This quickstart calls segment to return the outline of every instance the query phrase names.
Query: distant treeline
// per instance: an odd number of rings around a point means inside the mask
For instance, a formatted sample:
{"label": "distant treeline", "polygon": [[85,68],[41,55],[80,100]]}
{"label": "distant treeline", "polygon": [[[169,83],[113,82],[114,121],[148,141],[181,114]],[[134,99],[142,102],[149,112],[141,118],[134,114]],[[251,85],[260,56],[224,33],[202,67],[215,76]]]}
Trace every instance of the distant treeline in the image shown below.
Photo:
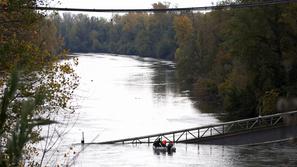
{"label": "distant treeline", "polygon": [[[60,34],[64,39],[65,47],[69,49],[72,52],[105,52],[122,54],[137,55],[148,57],[152,57],[164,59],[173,59],[176,48],[177,47],[175,37],[175,33],[173,25],[173,20],[174,16],[170,14],[130,13],[122,16],[116,14],[109,21],[104,18],[89,17],[86,15],[81,14],[75,15],[67,14],[63,14],[63,17],[54,17],[56,23],[57,23]],[[152,5],[155,8],[165,8],[169,7],[169,4],[156,3]]]}
{"label": "distant treeline", "polygon": [[[61,17],[54,18],[60,34],[64,39],[65,47],[74,52],[107,52],[129,54],[174,60],[177,64],[177,72],[181,81],[192,84],[194,94],[202,100],[216,102],[223,105],[228,114],[230,119],[243,118],[278,112],[276,106],[278,99],[282,97],[287,98],[296,97],[297,91],[297,3],[290,4],[240,9],[228,9],[203,13],[184,12],[180,13],[130,13],[122,16],[116,15],[109,21],[102,18],[88,17],[84,15],[75,15],[65,14]],[[156,3],[153,8],[168,8],[170,4]],[[247,3],[255,0],[237,0],[236,3]]]}

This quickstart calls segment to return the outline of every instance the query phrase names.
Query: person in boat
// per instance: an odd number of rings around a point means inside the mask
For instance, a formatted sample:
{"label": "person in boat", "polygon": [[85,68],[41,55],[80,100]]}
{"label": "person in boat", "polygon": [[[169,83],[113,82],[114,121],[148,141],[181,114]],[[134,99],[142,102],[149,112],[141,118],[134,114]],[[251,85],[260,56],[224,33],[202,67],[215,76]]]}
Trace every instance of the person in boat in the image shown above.
{"label": "person in boat", "polygon": [[170,152],[172,147],[173,147],[173,141],[170,141],[168,145],[167,146],[167,151]]}
{"label": "person in boat", "polygon": [[163,140],[161,144],[162,147],[166,147],[166,140]]}
{"label": "person in boat", "polygon": [[157,147],[161,147],[161,139],[159,137],[159,139],[154,141],[153,146]]}
{"label": "person in boat", "polygon": [[153,146],[155,147],[159,147],[159,144],[157,140],[153,142]]}

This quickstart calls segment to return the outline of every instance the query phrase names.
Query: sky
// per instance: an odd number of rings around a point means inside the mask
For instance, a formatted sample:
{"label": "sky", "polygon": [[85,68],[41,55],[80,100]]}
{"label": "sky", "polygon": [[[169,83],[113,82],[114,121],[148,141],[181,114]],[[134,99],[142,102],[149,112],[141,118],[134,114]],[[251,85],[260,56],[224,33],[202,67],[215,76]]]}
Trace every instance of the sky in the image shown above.
{"label": "sky", "polygon": [[[162,0],[111,0],[54,0],[51,4],[50,6],[60,7],[71,8],[76,8],[107,9],[124,9],[143,8],[145,9],[152,8],[152,4],[158,2],[165,2]],[[170,0],[164,1],[172,3],[171,7],[193,7],[206,6],[210,6],[214,4],[220,0]],[[110,17],[111,15],[112,14],[102,13],[84,13],[92,16],[105,17]],[[60,3],[57,2],[60,1]]]}

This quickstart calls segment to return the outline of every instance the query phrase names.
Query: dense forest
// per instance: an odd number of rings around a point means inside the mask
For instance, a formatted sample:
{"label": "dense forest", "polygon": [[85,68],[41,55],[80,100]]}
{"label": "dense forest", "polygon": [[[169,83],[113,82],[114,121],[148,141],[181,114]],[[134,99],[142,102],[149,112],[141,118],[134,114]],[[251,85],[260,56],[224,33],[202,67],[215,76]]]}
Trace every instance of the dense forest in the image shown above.
{"label": "dense forest", "polygon": [[[44,13],[29,9],[23,7],[31,7],[36,6],[37,2],[33,0],[1,0],[0,3],[0,104],[0,167],[25,166],[44,166],[45,157],[51,157],[50,150],[55,148],[55,141],[61,137],[61,128],[56,128],[59,118],[68,115],[73,111],[68,102],[72,95],[73,91],[77,86],[78,82],[77,77],[72,68],[73,64],[59,61],[66,58],[62,51],[61,46],[62,39],[57,36],[57,30],[52,21],[48,19]],[[55,131],[49,129],[47,134],[41,132],[47,127],[55,128]],[[46,143],[41,147],[37,147],[40,142]],[[45,1],[37,1],[40,3],[48,3]]]}
{"label": "dense forest", "polygon": [[[180,81],[193,85],[193,94],[200,99],[218,105],[222,105],[227,114],[229,119],[236,119],[268,114],[291,109],[289,100],[297,96],[297,56],[297,4],[291,4],[238,9],[227,9],[203,13],[184,12],[176,13],[130,13],[123,15],[114,15],[110,21],[102,18],[89,17],[81,14],[77,15],[65,14],[61,17],[57,16],[53,17],[55,23],[60,34],[64,39],[65,47],[74,52],[105,52],[125,54],[132,54],[157,58],[173,60],[177,63],[177,71]],[[168,8],[170,3],[155,3],[152,8]],[[234,3],[256,2],[254,0],[238,0]],[[284,102],[283,107],[277,107],[281,98]],[[231,1],[227,1],[221,4],[229,4]]]}
{"label": "dense forest", "polygon": [[286,103],[279,107],[277,105],[281,99],[286,99],[287,103],[297,95],[297,86],[296,88],[297,77],[296,73],[297,67],[296,55],[297,51],[296,47],[297,43],[297,19],[297,4],[242,9],[222,10],[199,15],[192,18],[188,16],[180,16],[175,19],[176,34],[178,45],[175,55],[179,74],[186,80],[194,84],[194,92],[200,99],[204,99],[209,101],[214,100],[223,104],[224,109],[227,113],[229,119],[235,119],[275,113],[280,111],[294,109]]}
{"label": "dense forest", "polygon": [[[114,15],[111,20],[107,20],[104,18],[89,17],[83,14],[73,15],[65,13],[63,17],[57,16],[53,17],[61,36],[64,38],[65,49],[66,48],[73,52],[104,52],[124,54],[135,55],[165,59],[173,59],[176,47],[175,34],[173,23],[174,15],[167,13],[158,13],[154,14],[140,13],[130,13],[122,16],[118,15]],[[168,8],[169,4],[157,3],[152,5],[155,8]]]}

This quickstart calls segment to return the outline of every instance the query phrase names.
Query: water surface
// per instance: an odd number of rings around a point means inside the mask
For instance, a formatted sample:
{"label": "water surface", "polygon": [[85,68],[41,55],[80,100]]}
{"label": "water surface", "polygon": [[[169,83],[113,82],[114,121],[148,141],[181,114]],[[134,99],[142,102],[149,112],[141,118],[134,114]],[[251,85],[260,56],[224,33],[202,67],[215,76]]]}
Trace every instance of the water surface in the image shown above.
{"label": "water surface", "polygon": [[[155,60],[148,58],[143,58],[127,56],[119,56],[104,54],[78,54],[79,64],[76,70],[80,77],[80,85],[75,94],[73,103],[77,106],[76,114],[73,115],[72,122],[73,126],[65,137],[61,146],[61,150],[71,147],[72,144],[79,143],[81,139],[81,133],[84,132],[85,136],[85,142],[94,142],[153,134],[163,132],[201,126],[221,122],[211,113],[204,113],[195,107],[199,103],[191,98],[187,89],[181,90],[177,83],[175,76],[175,68],[173,62]],[[73,162],[73,158],[79,151],[79,155],[75,159],[75,166],[171,166],[276,166],[295,166],[297,162],[296,157],[297,153],[296,144],[276,144],[250,147],[246,146],[220,146],[176,144],[177,152],[173,154],[159,154],[154,152],[151,145],[144,144],[136,145],[119,145],[75,145],[73,149],[69,153],[76,152],[71,157],[64,161]]]}
{"label": "water surface", "polygon": [[79,134],[79,138],[71,136],[72,141],[77,143],[80,139],[80,135],[79,131],[84,131],[86,140],[89,141],[99,134],[100,136],[97,141],[101,141],[149,134],[205,125],[219,122],[213,115],[208,113],[204,114],[194,107],[194,103],[190,98],[187,90],[180,90],[176,82],[173,62],[161,61],[148,58],[142,59],[138,57],[114,56],[98,54],[94,55],[79,55],[79,65],[76,70],[80,77],[80,85],[76,93],[78,96],[77,100],[79,117],[73,130],[73,134]]}

